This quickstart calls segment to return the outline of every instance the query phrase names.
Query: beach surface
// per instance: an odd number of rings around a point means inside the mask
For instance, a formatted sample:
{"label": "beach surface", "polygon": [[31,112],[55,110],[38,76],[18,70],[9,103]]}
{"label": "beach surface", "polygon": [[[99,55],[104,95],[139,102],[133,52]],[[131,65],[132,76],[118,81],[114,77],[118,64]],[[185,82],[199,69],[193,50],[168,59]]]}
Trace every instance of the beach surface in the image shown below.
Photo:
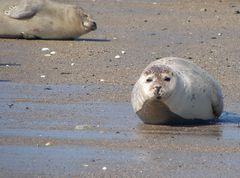
{"label": "beach surface", "polygon": [[[97,23],[98,29],[85,35],[74,41],[67,41],[0,39],[0,177],[147,177],[181,177],[185,178],[200,177],[240,177],[239,165],[240,161],[240,57],[240,1],[176,1],[158,0],[154,1],[144,0],[72,0],[62,1],[80,5],[93,16]],[[166,56],[174,56],[186,58],[208,71],[219,83],[224,95],[224,112],[216,124],[197,126],[176,126],[146,125],[141,122],[132,110],[130,102],[130,95],[134,84],[145,67],[152,61]],[[44,52],[41,48],[49,48]]]}

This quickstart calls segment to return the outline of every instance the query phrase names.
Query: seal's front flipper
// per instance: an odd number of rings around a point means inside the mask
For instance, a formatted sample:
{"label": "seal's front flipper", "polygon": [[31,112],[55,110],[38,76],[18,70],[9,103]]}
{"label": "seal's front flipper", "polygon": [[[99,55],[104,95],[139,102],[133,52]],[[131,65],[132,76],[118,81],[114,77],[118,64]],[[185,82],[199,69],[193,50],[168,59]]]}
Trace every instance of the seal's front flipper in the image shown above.
{"label": "seal's front flipper", "polygon": [[211,99],[212,111],[215,116],[215,117],[219,117],[222,114],[224,105],[223,101],[222,94],[221,90],[217,88],[217,84],[215,82],[212,88],[214,89],[211,92]]}
{"label": "seal's front flipper", "polygon": [[23,32],[22,31],[21,36],[23,39],[31,40],[36,39],[41,39],[37,36],[32,34],[28,34],[28,33]]}
{"label": "seal's front flipper", "polygon": [[10,6],[8,10],[5,11],[5,14],[10,17],[16,19],[25,19],[33,17],[38,11],[41,5],[42,4],[38,1],[23,1],[19,3],[15,6]]}

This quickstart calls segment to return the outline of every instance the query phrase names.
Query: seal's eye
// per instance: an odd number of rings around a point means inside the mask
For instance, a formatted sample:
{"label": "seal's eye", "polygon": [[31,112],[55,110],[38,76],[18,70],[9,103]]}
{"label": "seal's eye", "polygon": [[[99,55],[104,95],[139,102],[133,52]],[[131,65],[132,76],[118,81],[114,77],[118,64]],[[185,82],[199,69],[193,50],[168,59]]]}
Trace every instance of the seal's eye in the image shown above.
{"label": "seal's eye", "polygon": [[151,78],[147,78],[146,81],[148,83],[152,82],[154,80]]}
{"label": "seal's eye", "polygon": [[164,76],[164,81],[165,81],[169,82],[171,79],[171,78],[166,76],[165,78]]}

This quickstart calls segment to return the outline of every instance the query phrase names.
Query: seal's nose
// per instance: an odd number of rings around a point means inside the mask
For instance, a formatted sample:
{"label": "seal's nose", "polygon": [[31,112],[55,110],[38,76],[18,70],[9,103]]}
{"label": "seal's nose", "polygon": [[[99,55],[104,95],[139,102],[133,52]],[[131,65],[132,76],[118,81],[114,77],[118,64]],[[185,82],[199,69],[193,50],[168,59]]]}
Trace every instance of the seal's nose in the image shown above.
{"label": "seal's nose", "polygon": [[161,99],[160,92],[160,91],[162,87],[160,86],[156,86],[155,88],[154,95],[155,95],[157,99]]}
{"label": "seal's nose", "polygon": [[83,23],[83,27],[84,26],[88,29],[92,30],[96,30],[97,29],[97,25],[96,22],[92,21],[86,21]]}
{"label": "seal's nose", "polygon": [[92,30],[96,30],[97,29],[97,25],[96,22],[92,22],[91,30],[92,28]]}

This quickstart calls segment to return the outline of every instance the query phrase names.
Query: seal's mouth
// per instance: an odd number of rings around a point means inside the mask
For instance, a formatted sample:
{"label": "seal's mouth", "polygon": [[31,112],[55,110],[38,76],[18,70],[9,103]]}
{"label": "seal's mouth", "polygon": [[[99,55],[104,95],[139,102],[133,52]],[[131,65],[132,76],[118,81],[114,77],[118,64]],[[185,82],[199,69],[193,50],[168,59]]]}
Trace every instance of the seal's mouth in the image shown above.
{"label": "seal's mouth", "polygon": [[83,25],[85,28],[90,30],[93,31],[97,29],[97,25],[96,22],[92,21],[85,21],[84,20]]}

